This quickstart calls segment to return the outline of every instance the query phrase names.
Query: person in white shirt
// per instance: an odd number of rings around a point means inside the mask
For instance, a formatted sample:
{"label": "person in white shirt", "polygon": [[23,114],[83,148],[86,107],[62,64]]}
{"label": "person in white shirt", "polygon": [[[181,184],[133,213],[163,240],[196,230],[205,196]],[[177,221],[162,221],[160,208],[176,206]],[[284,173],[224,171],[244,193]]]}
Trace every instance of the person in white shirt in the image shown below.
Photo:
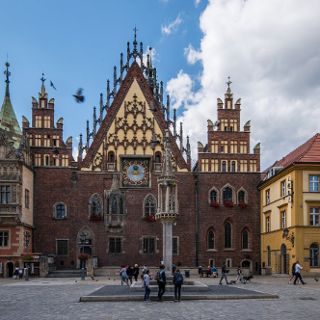
{"label": "person in white shirt", "polygon": [[150,288],[150,281],[149,270],[146,270],[145,274],[143,276],[143,282],[145,290],[144,301],[148,301],[150,300],[149,296],[150,296],[151,289]]}
{"label": "person in white shirt", "polygon": [[297,261],[295,267],[295,279],[293,284],[296,285],[296,281],[299,279],[302,284],[306,284],[305,283],[302,278],[301,275],[301,271],[303,268],[299,263],[299,261]]}

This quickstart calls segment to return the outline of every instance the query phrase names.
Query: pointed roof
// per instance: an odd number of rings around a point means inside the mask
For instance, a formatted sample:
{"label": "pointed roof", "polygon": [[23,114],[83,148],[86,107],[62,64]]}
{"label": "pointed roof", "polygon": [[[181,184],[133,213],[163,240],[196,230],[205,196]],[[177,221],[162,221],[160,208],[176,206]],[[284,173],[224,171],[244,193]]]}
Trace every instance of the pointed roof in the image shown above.
{"label": "pointed roof", "polygon": [[11,136],[14,143],[15,148],[19,147],[20,141],[21,141],[22,133],[16,117],[16,115],[13,108],[10,97],[9,84],[10,83],[9,78],[10,74],[9,69],[10,64],[7,61],[6,65],[6,69],[4,73],[6,76],[6,81],[5,79],[6,86],[5,95],[4,99],[0,113],[0,129],[7,131]]}
{"label": "pointed roof", "polygon": [[[90,160],[97,151],[108,131],[112,123],[116,116],[119,109],[129,90],[132,83],[136,79],[149,105],[158,106],[152,112],[154,117],[163,133],[163,138],[165,135],[166,123],[158,102],[154,97],[152,90],[139,65],[135,60],[130,67],[111,105],[106,116],[102,122],[92,143],[89,148],[87,153],[80,165],[80,167],[90,167]],[[171,144],[172,152],[176,160],[177,164],[180,168],[188,168],[187,164],[180,151],[170,131],[169,132],[169,139]]]}
{"label": "pointed roof", "polygon": [[293,164],[302,163],[320,163],[320,133],[317,133],[311,138],[291,152],[285,156],[280,160],[276,161],[273,167],[281,167],[285,168]]}

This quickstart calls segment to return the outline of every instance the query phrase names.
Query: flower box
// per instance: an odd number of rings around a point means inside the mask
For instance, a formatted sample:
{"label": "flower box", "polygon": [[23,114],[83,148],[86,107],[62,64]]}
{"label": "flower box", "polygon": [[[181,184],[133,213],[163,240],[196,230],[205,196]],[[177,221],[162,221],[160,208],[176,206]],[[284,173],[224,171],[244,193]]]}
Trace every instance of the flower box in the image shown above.
{"label": "flower box", "polygon": [[210,207],[218,208],[219,207],[219,203],[216,201],[211,201],[210,203]]}
{"label": "flower box", "polygon": [[148,222],[155,222],[155,215],[148,215],[143,218],[143,219]]}
{"label": "flower box", "polygon": [[237,205],[242,209],[243,209],[247,207],[247,204],[243,202],[241,202]]}
{"label": "flower box", "polygon": [[233,207],[233,202],[230,200],[226,200],[225,202],[224,200],[224,205],[225,207],[229,207],[229,208]]}

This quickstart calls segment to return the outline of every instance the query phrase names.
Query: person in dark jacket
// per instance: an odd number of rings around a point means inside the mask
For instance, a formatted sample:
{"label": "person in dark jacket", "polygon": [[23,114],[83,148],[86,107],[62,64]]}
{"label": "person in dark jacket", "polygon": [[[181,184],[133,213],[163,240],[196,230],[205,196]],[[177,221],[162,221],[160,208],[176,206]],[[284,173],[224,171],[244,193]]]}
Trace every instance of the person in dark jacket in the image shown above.
{"label": "person in dark jacket", "polygon": [[226,265],[227,264],[223,263],[222,268],[222,274],[220,280],[219,285],[222,285],[222,280],[225,279],[227,285],[228,283],[229,285],[227,277],[227,272],[228,274],[229,270],[227,270]]}
{"label": "person in dark jacket", "polygon": [[161,301],[162,301],[162,297],[165,292],[166,281],[165,266],[162,264],[159,269],[160,269],[157,273],[158,292],[158,300]]}
{"label": "person in dark jacket", "polygon": [[133,275],[136,283],[138,280],[139,272],[139,268],[138,264],[135,264],[133,270]]}
{"label": "person in dark jacket", "polygon": [[176,269],[176,270],[173,277],[174,291],[174,301],[177,302],[177,301],[180,302],[181,300],[181,289],[183,282],[183,275],[181,274],[179,269]]}

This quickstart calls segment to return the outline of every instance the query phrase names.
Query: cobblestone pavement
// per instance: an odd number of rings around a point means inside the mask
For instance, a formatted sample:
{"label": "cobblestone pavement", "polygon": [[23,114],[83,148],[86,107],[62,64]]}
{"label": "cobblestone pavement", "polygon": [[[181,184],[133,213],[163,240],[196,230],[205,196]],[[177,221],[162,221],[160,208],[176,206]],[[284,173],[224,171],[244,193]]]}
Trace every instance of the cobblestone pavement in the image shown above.
{"label": "cobblestone pavement", "polygon": [[[267,293],[278,294],[280,298],[271,300],[235,300],[213,301],[184,301],[180,303],[168,302],[152,302],[148,303],[140,302],[113,302],[79,303],[79,296],[87,295],[107,284],[117,284],[118,280],[108,280],[100,278],[96,281],[88,280],[83,281],[71,279],[33,279],[29,281],[9,280],[0,280],[0,320],[22,319],[26,320],[33,319],[77,320],[88,319],[92,320],[99,319],[119,319],[123,320],[130,319],[198,319],[235,319],[239,320],[264,319],[280,320],[301,319],[320,319],[320,283],[306,277],[307,285],[288,285],[287,278],[263,277],[255,277],[251,283],[246,285],[238,285],[240,287]],[[217,279],[203,279],[209,284],[217,284]]]}

